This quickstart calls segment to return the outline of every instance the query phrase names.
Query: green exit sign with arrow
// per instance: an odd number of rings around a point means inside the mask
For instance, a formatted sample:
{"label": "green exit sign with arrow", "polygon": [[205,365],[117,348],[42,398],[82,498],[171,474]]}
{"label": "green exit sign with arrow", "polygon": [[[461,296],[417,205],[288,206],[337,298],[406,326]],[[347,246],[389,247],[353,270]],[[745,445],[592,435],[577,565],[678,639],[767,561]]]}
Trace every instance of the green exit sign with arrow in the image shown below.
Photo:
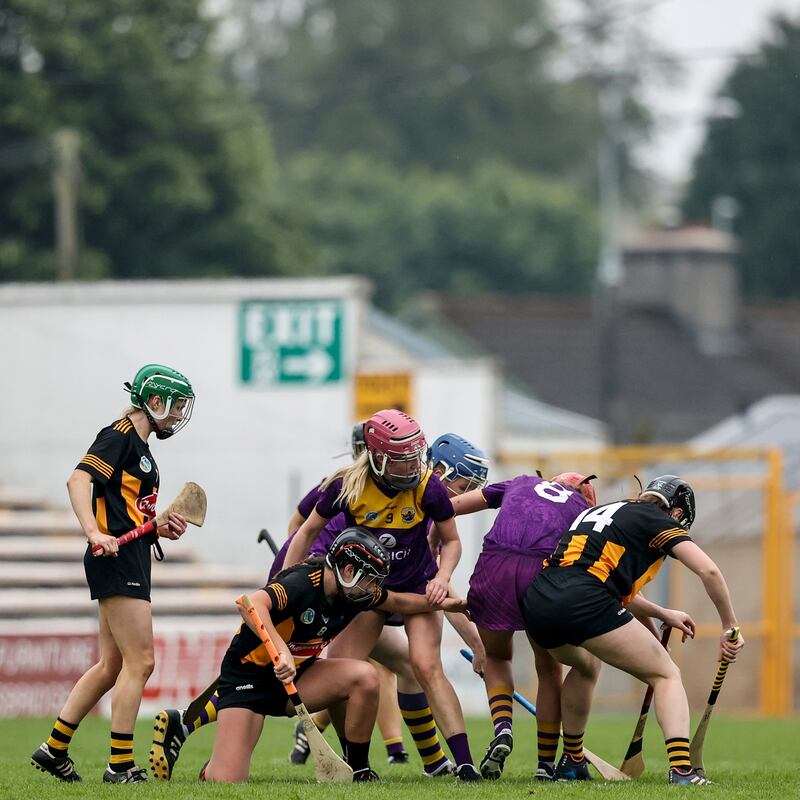
{"label": "green exit sign with arrow", "polygon": [[250,300],[242,302],[239,315],[240,375],[242,383],[260,386],[280,384],[303,385],[317,385],[342,381],[343,374],[343,331],[344,305],[341,300],[328,299],[292,300]]}

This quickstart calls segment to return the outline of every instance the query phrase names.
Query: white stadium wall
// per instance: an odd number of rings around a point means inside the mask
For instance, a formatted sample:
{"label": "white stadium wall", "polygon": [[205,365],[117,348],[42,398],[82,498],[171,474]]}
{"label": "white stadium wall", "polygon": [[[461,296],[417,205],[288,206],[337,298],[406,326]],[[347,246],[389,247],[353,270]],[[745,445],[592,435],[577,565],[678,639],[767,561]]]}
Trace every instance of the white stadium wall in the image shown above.
{"label": "white stadium wall", "polygon": [[[68,505],[65,481],[99,429],[117,418],[127,403],[122,386],[144,362],[162,362],[181,370],[191,379],[197,398],[191,423],[170,441],[149,440],[162,475],[161,503],[172,497],[186,480],[195,480],[207,490],[209,502],[206,524],[182,541],[206,560],[251,565],[265,561],[265,547],[256,543],[257,530],[267,526],[279,540],[285,536],[286,522],[300,496],[324,475],[348,461],[334,456],[347,452],[353,416],[352,376],[359,365],[370,285],[358,278],[323,280],[272,280],[201,282],[132,282],[50,285],[10,285],[0,288],[0,370],[4,390],[0,395],[0,484],[39,490],[55,505]],[[298,386],[274,385],[253,389],[239,379],[239,309],[242,301],[322,299],[340,300],[344,312],[343,379],[338,382]],[[401,361],[395,349],[385,346],[382,363],[375,360],[381,349],[372,337],[366,369],[407,369],[412,373],[413,409],[431,439],[448,430],[458,432],[491,452],[495,439],[497,380],[491,361]],[[465,530],[476,529],[474,547],[465,542],[465,562],[473,562],[478,553],[477,522],[464,523]],[[465,588],[466,566],[458,575],[460,588]]]}

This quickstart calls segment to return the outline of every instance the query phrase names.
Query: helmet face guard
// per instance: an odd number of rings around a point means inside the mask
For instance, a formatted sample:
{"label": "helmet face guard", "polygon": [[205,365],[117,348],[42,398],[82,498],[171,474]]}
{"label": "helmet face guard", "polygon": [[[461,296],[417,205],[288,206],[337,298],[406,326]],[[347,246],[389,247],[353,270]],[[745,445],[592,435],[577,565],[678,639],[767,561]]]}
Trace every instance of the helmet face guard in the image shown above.
{"label": "helmet face guard", "polygon": [[428,464],[433,469],[441,468],[442,472],[441,477],[451,495],[457,495],[475,489],[482,488],[487,484],[489,461],[483,451],[461,437],[454,434],[444,434],[435,441],[428,451]]}
{"label": "helmet face guard", "polygon": [[[188,423],[191,417],[195,398],[190,382],[183,374],[169,367],[156,364],[149,364],[139,370],[131,383],[125,385],[131,396],[131,404],[144,412],[156,432],[157,438],[162,439],[168,438],[176,433]],[[154,395],[160,398],[162,407],[160,411],[153,409],[149,401]]]}
{"label": "helmet face guard", "polygon": [[364,436],[371,472],[376,479],[393,490],[402,491],[416,488],[420,483],[426,468],[426,444],[424,435],[417,422],[406,414],[395,409],[389,409],[375,413],[364,425]]}
{"label": "helmet face guard", "polygon": [[658,498],[665,503],[671,513],[675,508],[681,510],[681,518],[677,520],[678,524],[688,531],[694,522],[696,511],[694,491],[688,482],[675,475],[662,475],[653,480],[645,487],[640,496],[650,495]]}
{"label": "helmet face guard", "polygon": [[369,461],[373,474],[380,480],[392,489],[399,491],[410,490],[415,488],[420,484],[425,467],[425,451],[424,446],[413,452],[395,456],[379,453],[369,452]]}
{"label": "helmet face guard", "polygon": [[[371,604],[389,573],[389,556],[383,545],[370,533],[360,528],[348,528],[340,534],[331,545],[325,560],[326,565],[333,570],[339,592],[342,597],[348,604],[359,606]],[[345,578],[344,573],[347,566],[351,566],[353,570],[350,578]]]}

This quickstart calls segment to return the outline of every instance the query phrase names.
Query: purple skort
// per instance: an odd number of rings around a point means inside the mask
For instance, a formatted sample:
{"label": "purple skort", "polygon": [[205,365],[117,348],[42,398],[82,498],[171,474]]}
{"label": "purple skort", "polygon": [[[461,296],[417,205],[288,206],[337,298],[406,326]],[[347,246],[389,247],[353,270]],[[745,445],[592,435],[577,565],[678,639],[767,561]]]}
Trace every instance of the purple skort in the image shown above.
{"label": "purple skort", "polygon": [[542,569],[544,559],[550,555],[549,551],[525,551],[485,545],[472,573],[467,599],[470,616],[478,627],[490,630],[507,631],[525,630],[526,626],[521,609],[521,604],[530,585]]}

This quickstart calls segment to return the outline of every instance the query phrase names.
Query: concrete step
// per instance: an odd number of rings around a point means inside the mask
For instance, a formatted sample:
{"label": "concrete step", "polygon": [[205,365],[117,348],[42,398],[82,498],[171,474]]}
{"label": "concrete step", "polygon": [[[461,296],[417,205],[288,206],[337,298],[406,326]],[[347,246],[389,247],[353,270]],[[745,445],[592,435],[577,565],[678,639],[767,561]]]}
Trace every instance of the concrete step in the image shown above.
{"label": "concrete step", "polygon": [[[176,588],[224,588],[249,586],[253,589],[265,585],[269,567],[265,564],[262,570],[244,569],[238,566],[227,567],[200,563],[173,563],[169,560],[153,564],[152,575],[153,586]],[[42,563],[30,561],[0,563],[0,589],[23,588],[85,588],[86,582],[82,563]]]}
{"label": "concrete step", "polygon": [[29,509],[38,510],[43,510],[48,507],[48,503],[42,495],[35,491],[26,488],[4,485],[0,485],[0,509],[10,509],[25,510]]}
{"label": "concrete step", "polygon": [[81,529],[74,514],[67,510],[16,510],[0,509],[0,537],[21,535],[38,536],[52,535],[56,536],[81,534]]}
{"label": "concrete step", "polygon": [[[28,562],[33,558],[42,562],[82,562],[85,550],[85,540],[80,533],[72,536],[44,536],[40,537],[10,536],[0,537],[0,562]],[[168,560],[172,563],[183,563],[197,561],[194,552],[181,541],[180,546],[164,548]]]}
{"label": "concrete step", "polygon": [[[81,589],[49,589],[45,591],[36,591],[17,589],[0,589],[0,619],[25,619],[38,618],[43,620],[70,617],[85,617],[96,616],[98,604],[90,599],[88,587]],[[220,615],[232,618],[237,615],[235,600],[243,591],[252,591],[252,585],[243,585],[237,588],[189,590],[154,587],[152,593],[152,609],[155,616],[169,615],[198,616]]]}

